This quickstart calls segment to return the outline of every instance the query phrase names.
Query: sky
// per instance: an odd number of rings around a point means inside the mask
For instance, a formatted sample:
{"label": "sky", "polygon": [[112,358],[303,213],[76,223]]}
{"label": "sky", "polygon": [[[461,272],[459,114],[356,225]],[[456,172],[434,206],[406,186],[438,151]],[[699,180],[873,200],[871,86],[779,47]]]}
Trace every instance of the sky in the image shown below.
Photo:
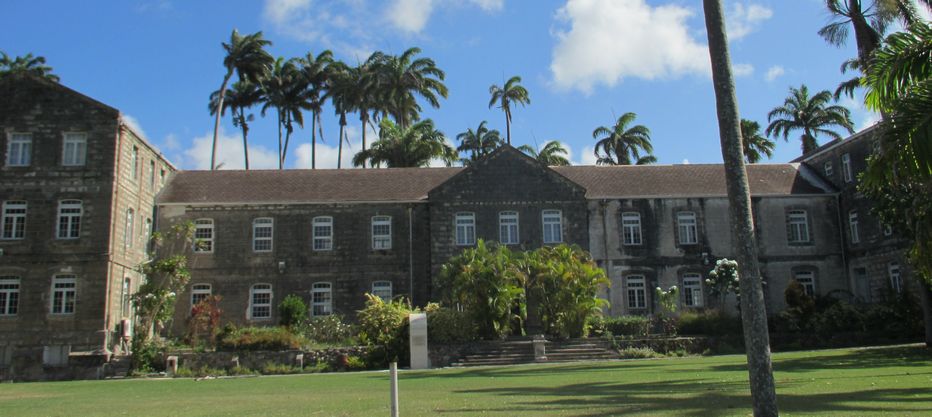
{"label": "sky", "polygon": [[[594,164],[592,130],[611,125],[625,112],[637,113],[636,123],[649,127],[656,157],[661,164],[722,162],[701,1],[691,0],[238,0],[234,1],[122,0],[77,2],[34,0],[3,2],[4,27],[0,32],[0,50],[12,56],[29,53],[44,56],[63,84],[120,110],[126,118],[176,165],[185,169],[208,169],[213,122],[207,107],[209,94],[219,88],[224,74],[222,45],[234,28],[245,34],[260,31],[274,44],[268,49],[275,56],[298,57],[328,49],[345,62],[356,65],[376,50],[397,54],[416,45],[445,72],[449,95],[437,110],[423,103],[422,118],[431,118],[454,145],[456,135],[483,122],[505,134],[504,114],[497,107],[489,108],[489,85],[501,85],[513,75],[521,76],[531,98],[530,105],[513,109],[512,144],[539,146],[558,139],[570,149],[573,164]],[[856,54],[853,40],[841,48],[827,44],[816,32],[831,20],[822,0],[724,0],[739,107],[742,117],[767,125],[767,112],[784,102],[790,87],[805,84],[812,90],[832,90],[849,75],[840,73],[840,63]],[[277,131],[273,109],[264,117],[254,108],[256,121],[249,127],[251,168],[276,168]],[[217,157],[227,169],[243,167],[241,132],[225,117]],[[330,106],[323,113],[324,143],[318,145],[318,167],[336,167],[338,120]],[[310,168],[310,129],[296,128],[285,166],[289,168]],[[843,99],[858,130],[873,124],[879,117],[864,109],[858,99]],[[788,162],[800,154],[798,134],[786,142],[779,138],[772,163]],[[360,146],[360,127],[357,117],[349,116],[350,147],[344,150],[344,167]]]}

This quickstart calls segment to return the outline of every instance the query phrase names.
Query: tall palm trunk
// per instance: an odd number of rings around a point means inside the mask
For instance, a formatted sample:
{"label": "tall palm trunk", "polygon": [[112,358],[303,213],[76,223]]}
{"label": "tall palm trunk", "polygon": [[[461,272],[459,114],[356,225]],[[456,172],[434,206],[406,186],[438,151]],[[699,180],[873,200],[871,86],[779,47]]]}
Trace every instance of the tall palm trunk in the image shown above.
{"label": "tall palm trunk", "polygon": [[[362,110],[360,116],[361,123],[362,127],[362,151],[366,151],[366,132],[367,128],[368,114],[366,111]],[[364,160],[361,168],[366,169],[366,163]]]}
{"label": "tall palm trunk", "polygon": [[506,133],[507,143],[510,147],[511,144],[510,135],[510,126],[511,116],[510,111],[507,107],[505,110],[506,120]]}
{"label": "tall palm trunk", "polygon": [[312,135],[311,150],[311,169],[316,169],[316,153],[315,155],[316,149],[316,131],[315,133],[316,124],[317,112],[313,110],[311,119],[312,123],[311,130]]}
{"label": "tall palm trunk", "polygon": [[734,248],[739,266],[741,301],[741,312],[748,364],[749,378],[755,416],[779,416],[772,369],[767,320],[759,267],[757,243],[754,228],[749,188],[740,135],[740,122],[722,9],[721,0],[703,0],[708,37],[723,159],[725,167],[730,216],[733,220],[731,227]]}
{"label": "tall palm trunk", "polygon": [[238,116],[243,138],[244,152],[244,156],[245,170],[249,170],[248,142],[247,139],[248,128],[246,119],[245,114],[245,108],[240,108],[239,111],[239,116]]}
{"label": "tall palm trunk", "polygon": [[285,140],[283,149],[280,158],[280,170],[284,164],[286,160],[289,143],[291,134],[293,130],[291,126],[291,120],[287,120],[286,125]]}
{"label": "tall palm trunk", "polygon": [[283,120],[282,115],[280,109],[278,112],[278,141],[279,169],[282,169],[281,157],[282,153],[282,130]]}
{"label": "tall palm trunk", "polygon": [[340,121],[340,125],[338,143],[339,141],[338,148],[338,154],[337,169],[341,169],[342,156],[343,142],[344,128],[346,125],[346,120],[345,113],[341,113]]}
{"label": "tall palm trunk", "polygon": [[317,121],[318,135],[321,139],[321,142],[324,143],[325,141],[323,133],[322,124],[322,120],[319,112],[318,112],[316,117]]}
{"label": "tall palm trunk", "polygon": [[229,69],[223,80],[222,84],[219,91],[219,97],[216,112],[214,131],[212,140],[211,161],[210,169],[214,170],[216,166],[216,153],[218,138],[218,134],[226,88],[229,81],[233,74],[233,70]]}

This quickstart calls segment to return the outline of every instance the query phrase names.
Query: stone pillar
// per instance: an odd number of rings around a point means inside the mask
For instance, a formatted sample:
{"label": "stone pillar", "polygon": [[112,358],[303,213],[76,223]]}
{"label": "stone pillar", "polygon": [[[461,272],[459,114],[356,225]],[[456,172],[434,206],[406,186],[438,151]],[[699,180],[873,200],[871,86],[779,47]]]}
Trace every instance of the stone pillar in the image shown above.
{"label": "stone pillar", "polygon": [[534,352],[535,361],[547,361],[545,344],[546,340],[543,335],[534,336],[532,343]]}
{"label": "stone pillar", "polygon": [[410,332],[410,365],[411,369],[425,369],[429,368],[427,319],[427,315],[422,313],[409,314]]}

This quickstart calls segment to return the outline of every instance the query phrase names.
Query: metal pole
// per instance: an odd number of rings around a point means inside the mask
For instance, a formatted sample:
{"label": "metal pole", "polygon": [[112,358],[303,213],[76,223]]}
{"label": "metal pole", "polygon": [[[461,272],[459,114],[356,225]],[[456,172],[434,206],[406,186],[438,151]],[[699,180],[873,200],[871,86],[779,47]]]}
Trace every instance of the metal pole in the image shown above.
{"label": "metal pole", "polygon": [[397,362],[391,362],[389,371],[390,373],[390,391],[391,413],[391,417],[399,417],[398,391],[397,370]]}

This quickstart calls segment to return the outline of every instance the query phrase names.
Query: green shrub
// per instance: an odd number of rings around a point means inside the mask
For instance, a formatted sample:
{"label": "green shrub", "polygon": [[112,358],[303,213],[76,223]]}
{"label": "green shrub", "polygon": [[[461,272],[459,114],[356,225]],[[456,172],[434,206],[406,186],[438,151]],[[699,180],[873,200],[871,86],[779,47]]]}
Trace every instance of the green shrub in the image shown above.
{"label": "green shrub", "polygon": [[651,322],[648,317],[640,316],[619,316],[605,319],[605,329],[616,336],[628,336],[643,337],[649,334],[651,326]]}
{"label": "green shrub", "polygon": [[602,308],[607,306],[609,302],[597,296],[600,288],[610,285],[604,270],[597,266],[589,253],[579,247],[562,244],[557,246],[545,246],[531,252],[525,252],[517,262],[519,269],[527,271],[527,291],[528,307],[533,309],[548,335],[563,338],[587,337],[589,323],[591,318],[602,314]]}
{"label": "green shrub", "polygon": [[642,347],[638,348],[632,347],[619,350],[619,353],[622,359],[634,359],[655,358],[664,356],[647,347]]}
{"label": "green shrub", "polygon": [[373,367],[385,368],[390,362],[397,361],[401,367],[409,363],[409,314],[418,311],[410,306],[406,300],[399,298],[386,302],[379,297],[371,294],[366,294],[367,300],[364,309],[359,311],[357,315],[360,342],[368,346],[368,362]]}
{"label": "green shrub", "polygon": [[327,362],[323,361],[319,361],[314,364],[305,367],[304,372],[311,373],[319,373],[328,372],[332,371],[332,367]]}
{"label": "green shrub", "polygon": [[339,315],[315,316],[297,327],[297,331],[308,339],[312,341],[325,344],[342,345],[346,346],[355,344],[355,330],[353,326],[344,322],[343,317]]}
{"label": "green shrub", "polygon": [[300,349],[309,342],[303,337],[295,334],[285,327],[250,327],[238,328],[227,326],[218,337],[217,349],[224,351],[258,351],[262,350],[273,351],[293,350]]}
{"label": "green shrub", "polygon": [[426,306],[425,311],[427,314],[429,339],[431,343],[444,344],[452,344],[472,341],[477,339],[478,333],[477,327],[470,316],[466,313],[441,306],[435,303],[431,303]]}
{"label": "green shrub", "polygon": [[215,377],[228,375],[226,371],[227,370],[207,367],[191,368],[183,367],[179,367],[174,376],[180,378],[201,378],[209,376]]}
{"label": "green shrub", "polygon": [[740,317],[735,317],[718,310],[711,311],[699,312],[686,311],[680,314],[676,324],[679,334],[686,335],[720,336],[733,335],[743,335],[742,324]]}
{"label": "green shrub", "polygon": [[243,375],[255,375],[259,374],[259,372],[250,368],[240,366],[236,366],[228,370],[228,374],[236,376]]}
{"label": "green shrub", "polygon": [[302,369],[298,367],[290,365],[271,362],[267,362],[260,371],[261,374],[268,375],[273,375],[292,374],[301,373]]}
{"label": "green shrub", "polygon": [[307,306],[301,298],[293,294],[290,294],[284,298],[278,306],[279,319],[282,326],[291,327],[301,324],[307,316],[308,310]]}
{"label": "green shrub", "polygon": [[355,356],[348,356],[346,362],[346,370],[351,371],[359,371],[368,369],[367,365],[363,358]]}

